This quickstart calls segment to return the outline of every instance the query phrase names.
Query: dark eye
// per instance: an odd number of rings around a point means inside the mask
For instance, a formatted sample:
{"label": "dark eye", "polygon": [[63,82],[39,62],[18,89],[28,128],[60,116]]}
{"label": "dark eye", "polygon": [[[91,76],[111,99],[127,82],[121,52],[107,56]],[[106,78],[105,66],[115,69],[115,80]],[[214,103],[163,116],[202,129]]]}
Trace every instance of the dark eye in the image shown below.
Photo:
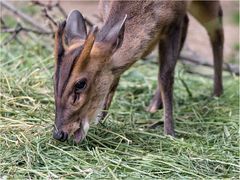
{"label": "dark eye", "polygon": [[87,79],[81,79],[83,80],[79,80],[75,85],[75,93],[79,93],[86,88],[87,85],[86,80]]}

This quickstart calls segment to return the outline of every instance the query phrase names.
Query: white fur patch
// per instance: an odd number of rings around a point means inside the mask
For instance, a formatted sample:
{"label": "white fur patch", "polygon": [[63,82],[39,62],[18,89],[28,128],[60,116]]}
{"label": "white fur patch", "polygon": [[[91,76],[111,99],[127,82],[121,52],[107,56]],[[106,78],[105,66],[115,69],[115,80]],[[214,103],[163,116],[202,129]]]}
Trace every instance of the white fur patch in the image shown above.
{"label": "white fur patch", "polygon": [[89,123],[87,119],[85,119],[82,124],[82,129],[84,133],[84,136],[86,136],[90,126],[89,127]]}

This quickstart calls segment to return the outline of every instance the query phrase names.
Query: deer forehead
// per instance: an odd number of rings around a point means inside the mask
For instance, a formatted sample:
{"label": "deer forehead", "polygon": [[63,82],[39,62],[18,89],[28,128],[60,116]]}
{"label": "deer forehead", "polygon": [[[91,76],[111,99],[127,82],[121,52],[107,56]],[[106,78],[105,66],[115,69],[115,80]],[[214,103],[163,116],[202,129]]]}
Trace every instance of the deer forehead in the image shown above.
{"label": "deer forehead", "polygon": [[[90,53],[90,57],[93,58],[99,58],[97,57],[101,58],[102,56],[102,58],[106,57],[108,53],[107,54],[106,49],[108,49],[107,45],[103,43],[99,42],[94,42],[93,46]],[[85,40],[76,40],[73,44],[66,48],[66,54],[70,53],[76,49],[81,48],[79,47],[84,46]]]}
{"label": "deer forehead", "polygon": [[83,46],[83,45],[85,41],[86,40],[82,40],[78,39],[80,40],[75,40],[73,44],[72,44],[68,47],[66,47],[66,53],[73,51],[73,50],[78,48],[82,46]]}

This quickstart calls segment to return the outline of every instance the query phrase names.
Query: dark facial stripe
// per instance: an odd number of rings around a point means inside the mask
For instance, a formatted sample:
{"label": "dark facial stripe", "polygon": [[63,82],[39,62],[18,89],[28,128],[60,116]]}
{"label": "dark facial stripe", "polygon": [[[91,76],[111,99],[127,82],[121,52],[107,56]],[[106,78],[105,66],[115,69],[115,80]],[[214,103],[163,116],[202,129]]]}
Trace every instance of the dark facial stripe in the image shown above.
{"label": "dark facial stripe", "polygon": [[59,54],[58,58],[57,67],[56,66],[55,83],[56,83],[55,88],[56,94],[58,92],[59,80],[60,74],[60,70],[59,72],[62,63],[61,63],[63,58],[64,52],[64,50],[61,57]]}
{"label": "dark facial stripe", "polygon": [[80,47],[73,50],[67,54],[65,56],[62,62],[60,67],[59,68],[59,80],[58,95],[62,96],[63,93],[71,76],[72,71],[77,60],[82,51],[83,47],[83,46]]}
{"label": "dark facial stripe", "polygon": [[57,94],[57,90],[59,81],[59,71],[62,61],[64,54],[64,50],[63,46],[62,39],[63,34],[65,25],[66,25],[66,21],[61,22],[63,23],[59,23],[58,29],[56,35],[55,45],[56,61],[55,80],[55,91]]}

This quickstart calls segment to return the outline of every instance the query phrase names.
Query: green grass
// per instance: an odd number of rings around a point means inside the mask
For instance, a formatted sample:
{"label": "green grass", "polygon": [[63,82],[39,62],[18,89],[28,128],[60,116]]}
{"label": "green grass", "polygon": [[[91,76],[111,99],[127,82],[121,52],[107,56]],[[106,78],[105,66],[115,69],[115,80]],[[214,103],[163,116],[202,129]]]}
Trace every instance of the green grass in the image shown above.
{"label": "green grass", "polygon": [[[81,144],[75,144],[72,140],[62,143],[55,141],[52,137],[52,130],[54,118],[54,110],[53,87],[52,79],[54,62],[51,48],[46,49],[41,47],[42,37],[35,38],[35,42],[29,39],[23,45],[16,44],[10,44],[1,49],[1,85],[0,94],[1,100],[0,113],[0,179],[78,179],[82,178],[95,179],[168,179],[215,179],[230,178],[237,179],[239,175],[239,78],[225,75],[224,80],[225,94],[219,98],[211,98],[212,80],[196,75],[187,74],[179,64],[176,71],[174,97],[174,113],[177,138],[168,137],[163,135],[163,127],[153,130],[146,128],[149,124],[162,119],[163,111],[159,111],[155,114],[149,114],[144,110],[148,104],[156,87],[157,66],[148,62],[139,61],[128,71],[123,75],[107,119],[101,124],[91,126],[88,136]],[[191,98],[183,85],[182,80],[186,83],[193,96]]]}

